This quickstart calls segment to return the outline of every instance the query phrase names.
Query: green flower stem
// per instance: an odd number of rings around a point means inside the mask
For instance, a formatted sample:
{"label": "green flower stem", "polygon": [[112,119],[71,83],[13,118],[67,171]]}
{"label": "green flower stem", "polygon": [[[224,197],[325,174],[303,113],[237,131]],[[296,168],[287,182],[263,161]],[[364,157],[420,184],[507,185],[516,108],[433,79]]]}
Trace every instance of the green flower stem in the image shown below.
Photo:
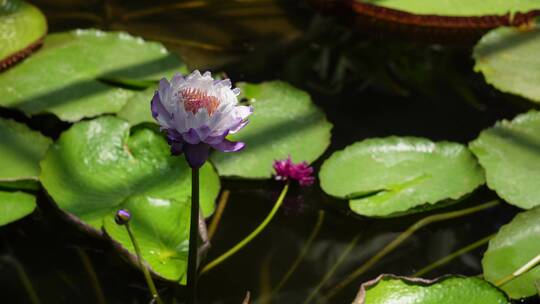
{"label": "green flower stem", "polygon": [[[302,304],[307,304],[311,302],[317,294],[319,294],[320,289],[324,287],[326,283],[334,274],[345,260],[346,258],[354,248],[360,237],[359,233],[348,245],[336,261],[332,268],[327,272],[323,278],[319,283],[312,291],[308,297]],[[330,303],[324,301],[321,303]]]}
{"label": "green flower stem", "polygon": [[218,203],[217,208],[214,215],[209,227],[208,232],[208,237],[209,241],[211,241],[218,227],[223,213],[228,202],[229,197],[230,195],[230,191],[228,190],[224,190],[221,195],[220,199]]}
{"label": "green flower stem", "polygon": [[0,257],[3,261],[12,265],[15,269],[21,281],[32,304],[42,304],[38,297],[36,292],[26,272],[23,267],[18,260],[8,255]]}
{"label": "green flower stem", "polygon": [[538,265],[540,262],[540,253],[520,268],[509,275],[496,282],[495,285],[499,287],[518,277],[523,274],[527,272]]}
{"label": "green flower stem", "polygon": [[317,221],[311,233],[301,251],[297,258],[289,269],[288,271],[275,288],[270,294],[277,294],[286,283],[304,259],[306,255],[309,251],[313,242],[317,236],[321,228],[325,218],[325,211],[320,209]]}
{"label": "green flower stem", "polygon": [[281,192],[279,197],[270,212],[264,220],[258,227],[239,243],[217,258],[209,263],[202,269],[201,274],[203,274],[207,272],[218,265],[237,252],[245,246],[265,229],[266,227],[273,218],[280,207],[287,193],[289,188],[289,184],[287,183]]}
{"label": "green flower stem", "polygon": [[496,234],[492,234],[487,236],[452,253],[434,262],[418,271],[411,276],[416,277],[420,277],[425,274],[430,272],[435,269],[446,264],[452,260],[460,256],[465,253],[469,252],[489,242]]}
{"label": "green flower stem", "polygon": [[447,220],[464,216],[494,207],[500,203],[497,199],[483,204],[462,210],[461,210],[431,215],[420,220],[415,223],[397,237],[364,264],[358,268],[335,286],[326,296],[327,300],[338,294],[341,290],[367,271],[380,260],[397,247],[418,230],[432,223]]}
{"label": "green flower stem", "polygon": [[144,263],[141,251],[139,246],[131,230],[129,222],[126,222],[124,225],[132,243],[136,253],[139,262],[139,266],[143,272],[147,285],[151,292],[153,299],[159,304],[164,304],[159,296],[159,295],[155,285],[145,264]]}
{"label": "green flower stem", "polygon": [[190,219],[190,228],[189,243],[187,283],[188,295],[188,304],[196,304],[197,286],[197,275],[198,277],[197,268],[198,247],[199,227],[199,168],[192,168],[191,210]]}
{"label": "green flower stem", "polygon": [[80,257],[84,267],[90,279],[91,284],[94,290],[96,297],[96,303],[102,304],[106,304],[105,296],[104,295],[97,275],[95,271],[91,261],[88,255],[85,250],[80,248],[81,247],[76,247],[77,252]]}

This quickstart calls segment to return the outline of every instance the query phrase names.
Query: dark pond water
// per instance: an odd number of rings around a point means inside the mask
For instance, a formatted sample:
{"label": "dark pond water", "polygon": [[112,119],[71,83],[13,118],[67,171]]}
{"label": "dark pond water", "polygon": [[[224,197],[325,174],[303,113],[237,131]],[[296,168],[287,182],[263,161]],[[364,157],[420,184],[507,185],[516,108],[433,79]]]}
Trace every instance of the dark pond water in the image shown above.
{"label": "dark pond water", "polygon": [[[148,39],[161,40],[172,50],[182,55],[191,67],[226,72],[233,80],[254,82],[275,79],[288,81],[309,92],[334,125],[331,148],[314,164],[316,169],[335,150],[368,137],[395,135],[423,136],[436,140],[448,140],[466,143],[476,137],[479,131],[502,118],[510,118],[531,106],[516,98],[499,94],[485,85],[481,77],[473,73],[469,47],[451,48],[400,41],[353,32],[333,19],[319,16],[301,1],[152,1],[55,1],[34,1],[48,15],[51,32],[79,27],[95,27],[114,30],[125,30]],[[341,258],[341,263],[321,287],[311,303],[351,303],[361,283],[383,273],[409,275],[438,259],[494,232],[513,217],[518,210],[508,205],[503,205],[465,217],[431,225],[419,231],[336,296],[326,302],[320,297],[413,223],[428,214],[378,220],[359,217],[348,211],[347,202],[327,197],[317,185],[308,190],[293,191],[288,202],[264,233],[239,253],[201,278],[199,283],[201,303],[240,303],[249,290],[254,303],[303,303]],[[61,218],[43,193],[39,192],[39,212],[0,230],[0,253],[15,258],[26,271],[43,303],[98,303],[85,261],[92,264],[108,303],[148,303],[149,299],[142,275],[120,258],[107,243],[87,236]],[[208,257],[216,257],[250,232],[269,212],[280,189],[278,183],[225,180],[223,186],[231,195]],[[485,247],[481,247],[426,275],[430,278],[446,274],[477,275],[481,273],[480,261]],[[27,296],[10,263],[0,263],[1,303],[27,303]],[[1,115],[27,121],[33,127],[55,137],[68,126],[47,115],[28,119],[4,110]],[[325,211],[322,226],[303,261],[277,294],[272,291],[291,267],[315,227],[321,212]],[[461,204],[437,212],[462,208],[489,201],[497,196],[486,189],[480,189]],[[170,283],[157,282],[166,301],[182,297],[184,290]],[[533,299],[527,303],[539,303]]]}

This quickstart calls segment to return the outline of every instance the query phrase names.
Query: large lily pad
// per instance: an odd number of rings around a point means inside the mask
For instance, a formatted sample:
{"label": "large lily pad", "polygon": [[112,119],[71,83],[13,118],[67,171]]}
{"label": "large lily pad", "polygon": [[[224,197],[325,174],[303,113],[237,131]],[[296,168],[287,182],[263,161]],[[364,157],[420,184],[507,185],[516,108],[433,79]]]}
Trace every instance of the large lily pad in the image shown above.
{"label": "large lily pad", "polygon": [[12,64],[18,60],[24,57],[33,49],[38,46],[40,42],[47,32],[47,23],[44,15],[34,6],[23,1],[17,0],[3,0],[0,4],[0,70]]}
{"label": "large lily pad", "polygon": [[[536,208],[519,214],[508,224],[503,226],[492,240],[490,240],[488,248],[484,255],[482,262],[485,279],[494,283],[509,275],[523,266],[540,253],[540,208]],[[503,290],[512,298],[517,299],[535,295],[537,292],[534,282],[540,280],[540,267],[539,265],[526,273],[499,287]]]}
{"label": "large lily pad", "polygon": [[125,105],[116,115],[128,121],[131,125],[135,125],[147,122],[151,123],[155,123],[150,110],[150,103],[157,87],[150,87],[143,91],[139,92],[132,97],[128,101]]}
{"label": "large lily pad", "polygon": [[393,216],[431,208],[443,200],[456,200],[471,192],[484,182],[483,171],[467,148],[460,144],[448,142],[433,142],[427,139],[411,137],[389,137],[368,139],[354,144],[334,153],[322,166],[320,173],[321,187],[327,193],[337,197],[350,199],[350,208],[356,213],[367,216]]}
{"label": "large lily pad", "polygon": [[442,303],[449,304],[503,304],[510,303],[502,292],[487,282],[478,278],[455,276],[445,277],[439,280],[429,280],[392,276],[394,275],[381,275],[377,279],[362,284],[360,291],[353,303],[356,304],[438,304]]}
{"label": "large lily pad", "polygon": [[540,193],[540,181],[538,177],[540,173],[540,112],[533,111],[518,116],[512,121],[502,120],[493,127],[482,131],[478,138],[469,144],[470,148],[486,171],[487,186],[496,191],[499,196],[512,204],[525,209],[540,205],[539,197]]}
{"label": "large lily pad", "polygon": [[498,0],[492,0],[488,1],[482,0],[455,0],[437,1],[415,0],[355,0],[364,3],[373,4],[382,7],[403,11],[414,14],[423,15],[456,16],[476,16],[513,14],[519,12],[525,12],[540,9],[540,5],[538,1],[534,0],[522,0],[518,1]]}
{"label": "large lily pad", "polygon": [[[189,202],[180,202],[180,201],[138,196],[129,199],[123,206],[129,210],[132,216],[130,226],[142,252],[143,259],[148,263],[154,273],[168,280],[175,281],[185,284],[189,242],[190,207]],[[112,215],[105,219],[104,226],[107,234],[127,250],[130,258],[137,266],[136,252],[124,227],[116,224]]]}
{"label": "large lily pad", "polygon": [[75,121],[85,117],[93,117],[105,113],[117,113],[133,95],[134,91],[128,90],[103,83],[97,79],[111,79],[121,82],[125,80],[157,80],[164,76],[170,76],[176,71],[185,72],[185,67],[177,57],[171,54],[160,44],[153,42],[146,42],[139,38],[120,32],[104,32],[96,30],[77,30],[69,32],[52,34],[45,39],[44,47],[41,51],[22,63],[0,75],[0,106],[19,108],[29,115],[47,112],[55,114],[62,120]]}
{"label": "large lily pad", "polygon": [[8,182],[24,180],[37,180],[39,175],[39,162],[44,156],[48,148],[52,141],[38,132],[32,130],[25,125],[14,121],[0,118],[0,182]]}
{"label": "large lily pad", "polygon": [[6,225],[19,219],[33,212],[36,207],[35,197],[29,194],[21,192],[10,192],[0,191],[0,226]]}
{"label": "large lily pad", "polygon": [[538,22],[526,30],[510,27],[502,27],[491,31],[484,36],[475,47],[473,55],[476,62],[474,69],[483,73],[487,82],[491,84],[501,91],[518,95],[529,99],[540,104],[540,62],[538,54],[540,53],[540,24]]}
{"label": "large lily pad", "polygon": [[332,124],[327,121],[324,113],[313,104],[308,94],[281,81],[272,81],[259,84],[251,84],[245,83],[239,85],[245,98],[247,98],[254,108],[254,112],[250,117],[250,123],[247,127],[231,137],[232,140],[246,142],[246,147],[243,151],[235,153],[214,153],[211,158],[220,175],[248,178],[269,178],[272,174],[272,164],[274,160],[283,159],[290,155],[295,162],[304,161],[311,162],[317,159],[326,149],[330,142]]}
{"label": "large lily pad", "polygon": [[[167,143],[162,135],[147,129],[141,129],[130,135],[130,125],[124,120],[114,117],[102,117],[97,119],[78,123],[62,134],[58,141],[53,145],[42,162],[40,179],[48,193],[62,210],[76,217],[92,230],[100,230],[104,219],[135,197],[143,196],[149,199],[176,200],[181,202],[187,200],[191,193],[191,171],[183,157],[172,157]],[[209,163],[201,168],[201,209],[205,215],[210,215],[214,208],[214,202],[220,187],[219,178]]]}

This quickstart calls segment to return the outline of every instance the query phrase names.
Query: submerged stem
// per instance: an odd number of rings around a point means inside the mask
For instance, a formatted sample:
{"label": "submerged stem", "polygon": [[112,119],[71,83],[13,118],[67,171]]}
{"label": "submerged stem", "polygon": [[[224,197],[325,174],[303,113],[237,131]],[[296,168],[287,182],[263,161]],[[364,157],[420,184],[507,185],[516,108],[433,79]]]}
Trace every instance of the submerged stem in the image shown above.
{"label": "submerged stem", "polygon": [[245,238],[233,247],[223,254],[217,258],[206,265],[204,267],[201,272],[202,274],[207,272],[218,265],[237,252],[245,246],[252,240],[261,232],[262,232],[273,218],[277,212],[283,201],[286,195],[289,188],[288,182],[284,187],[279,197],[270,212],[261,224],[252,232]]}
{"label": "submerged stem", "polygon": [[75,247],[80,257],[84,267],[90,279],[90,281],[95,293],[97,303],[102,304],[106,303],[105,297],[102,290],[100,282],[89,257],[85,250],[79,247]]}
{"label": "submerged stem", "polygon": [[190,226],[189,246],[187,282],[188,294],[188,303],[192,304],[196,303],[197,285],[197,275],[198,239],[199,233],[198,229],[199,225],[199,168],[192,168],[192,182]]}
{"label": "submerged stem", "polygon": [[485,237],[454,252],[436,261],[421,269],[412,275],[412,277],[419,277],[437,268],[446,264],[452,260],[462,255],[463,254],[473,250],[485,244],[495,236],[495,233]]}
{"label": "submerged stem", "polygon": [[339,291],[363,274],[375,264],[398,246],[418,230],[429,224],[450,219],[456,218],[474,213],[496,206],[499,202],[497,199],[483,204],[462,210],[461,210],[431,215],[424,218],[416,222],[387,245],[364,264],[358,268],[335,286],[326,296],[326,299],[330,299],[339,293]]}
{"label": "submerged stem", "polygon": [[311,233],[302,249],[300,253],[288,271],[275,288],[270,294],[274,294],[278,293],[292,275],[303,260],[306,255],[311,247],[313,242],[317,236],[321,228],[325,218],[325,210],[320,210],[318,214],[318,218],[316,223]]}
{"label": "submerged stem", "polygon": [[539,254],[529,261],[527,263],[511,274],[503,278],[495,283],[495,286],[499,287],[518,277],[523,274],[527,272],[538,265],[540,262],[540,254]]}
{"label": "submerged stem", "polygon": [[38,297],[36,292],[24,268],[21,264],[16,258],[7,255],[0,258],[14,267],[21,281],[32,304],[42,304]]}
{"label": "submerged stem", "polygon": [[218,203],[217,208],[208,230],[208,239],[211,241],[218,227],[229,198],[230,194],[230,190],[224,190],[222,193]]}
{"label": "submerged stem", "polygon": [[157,290],[155,285],[145,264],[143,260],[141,251],[139,246],[131,230],[129,222],[126,222],[124,225],[129,236],[136,253],[139,264],[139,266],[143,272],[147,285],[151,292],[153,299],[159,304],[163,304]]}

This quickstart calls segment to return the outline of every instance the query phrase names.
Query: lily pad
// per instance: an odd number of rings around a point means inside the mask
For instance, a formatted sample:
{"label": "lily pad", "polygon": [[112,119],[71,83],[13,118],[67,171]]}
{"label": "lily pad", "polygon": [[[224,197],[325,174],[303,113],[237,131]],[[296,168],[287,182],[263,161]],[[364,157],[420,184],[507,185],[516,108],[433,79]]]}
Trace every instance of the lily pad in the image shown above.
{"label": "lily pad", "polygon": [[143,91],[139,92],[132,97],[128,101],[124,106],[116,115],[128,121],[132,126],[138,124],[147,122],[151,123],[155,123],[150,110],[150,103],[157,87],[150,87]]}
{"label": "lily pad", "polygon": [[0,75],[0,106],[17,108],[29,115],[41,113],[52,113],[66,121],[76,121],[86,117],[92,117],[107,113],[117,113],[134,94],[134,91],[121,88],[104,83],[99,79],[115,80],[120,83],[126,80],[157,80],[161,77],[171,75],[178,71],[182,72],[187,69],[178,58],[169,52],[159,43],[145,41],[122,32],[104,32],[97,30],[77,30],[69,32],[50,34],[45,40],[43,50],[16,66]]}
{"label": "lily pad", "polygon": [[0,191],[0,226],[8,224],[24,217],[32,213],[36,207],[35,197],[29,194],[21,192],[10,192]]}
{"label": "lily pad", "polygon": [[352,304],[438,304],[442,303],[449,304],[505,304],[510,303],[502,292],[487,282],[478,278],[472,277],[450,276],[442,278],[438,280],[427,280],[415,278],[400,277],[391,275],[382,275],[374,280],[362,284],[359,292]]}
{"label": "lily pad", "polygon": [[501,27],[491,31],[484,36],[474,48],[473,56],[476,62],[474,70],[483,74],[487,82],[503,92],[515,94],[527,98],[540,104],[540,61],[537,56],[540,52],[540,23],[537,22],[532,25],[528,26],[526,30],[510,27]]}
{"label": "lily pad", "polygon": [[39,162],[44,156],[48,148],[52,141],[40,133],[32,130],[25,125],[11,120],[0,118],[0,182],[9,182],[25,180],[37,180],[39,175]]}
{"label": "lily pad", "polygon": [[393,216],[420,211],[441,206],[440,202],[444,200],[458,200],[484,183],[483,171],[470,151],[461,144],[449,142],[433,142],[427,139],[411,137],[388,137],[368,139],[354,144],[336,152],[323,164],[319,175],[322,189],[327,193],[337,197],[350,199],[349,204],[351,209],[358,214],[376,217]]}
{"label": "lily pad", "polygon": [[540,9],[540,4],[535,0],[522,0],[518,1],[498,0],[492,0],[488,1],[482,0],[457,0],[437,1],[415,0],[355,0],[359,2],[376,5],[382,7],[398,10],[414,14],[423,15],[456,16],[477,16],[514,14],[518,12],[527,12]]}
{"label": "lily pad", "polygon": [[[131,134],[129,124],[124,120],[114,117],[102,117],[94,120],[77,123],[61,135],[59,139],[51,148],[42,162],[40,179],[47,192],[61,209],[74,217],[92,231],[100,230],[103,224],[103,220],[132,199],[140,196],[155,199],[185,201],[191,196],[191,171],[184,158],[171,156],[168,145],[163,136],[147,129],[140,129]],[[213,212],[215,200],[218,194],[220,186],[219,178],[209,163],[200,169],[201,191],[200,196],[202,213],[207,216]]]}
{"label": "lily pad", "polygon": [[[482,263],[485,279],[494,283],[509,275],[520,268],[540,253],[540,208],[534,208],[534,209],[518,214],[511,222],[501,228],[494,238],[490,240],[488,248],[484,255]],[[529,271],[499,287],[508,294],[511,298],[516,299],[532,296],[536,294],[535,281],[540,280],[540,266],[537,266]]]}
{"label": "lily pad", "polygon": [[470,143],[470,148],[486,171],[486,178],[488,187],[496,191],[499,196],[508,202],[521,208],[528,209],[540,205],[539,197],[540,193],[540,181],[536,178],[540,173],[540,112],[532,111],[518,116],[511,121],[504,120],[499,122],[493,127],[482,131],[478,138]]}
{"label": "lily pad", "polygon": [[27,56],[32,50],[39,46],[42,39],[46,34],[47,30],[47,23],[45,17],[38,8],[32,5],[23,1],[17,0],[3,0],[0,4],[0,70]]}
{"label": "lily pad", "polygon": [[274,160],[283,159],[290,155],[294,162],[306,161],[310,163],[317,159],[326,149],[330,142],[332,124],[327,121],[323,112],[312,103],[310,97],[307,93],[281,81],[273,81],[257,84],[238,84],[244,96],[254,108],[254,112],[249,118],[250,122],[248,126],[230,137],[231,140],[246,142],[246,148],[240,152],[234,153],[213,153],[211,159],[221,176],[230,176],[257,179],[269,178],[272,174],[272,165]]}
{"label": "lily pad", "polygon": [[[147,196],[138,196],[130,199],[122,206],[130,211],[132,218],[130,222],[130,226],[142,252],[142,256],[154,273],[165,279],[186,284],[186,276],[189,241],[190,207],[189,202],[155,198]],[[116,224],[112,215],[105,219],[104,227],[107,234],[128,251],[128,255],[134,264],[138,266],[135,250],[124,227]]]}

